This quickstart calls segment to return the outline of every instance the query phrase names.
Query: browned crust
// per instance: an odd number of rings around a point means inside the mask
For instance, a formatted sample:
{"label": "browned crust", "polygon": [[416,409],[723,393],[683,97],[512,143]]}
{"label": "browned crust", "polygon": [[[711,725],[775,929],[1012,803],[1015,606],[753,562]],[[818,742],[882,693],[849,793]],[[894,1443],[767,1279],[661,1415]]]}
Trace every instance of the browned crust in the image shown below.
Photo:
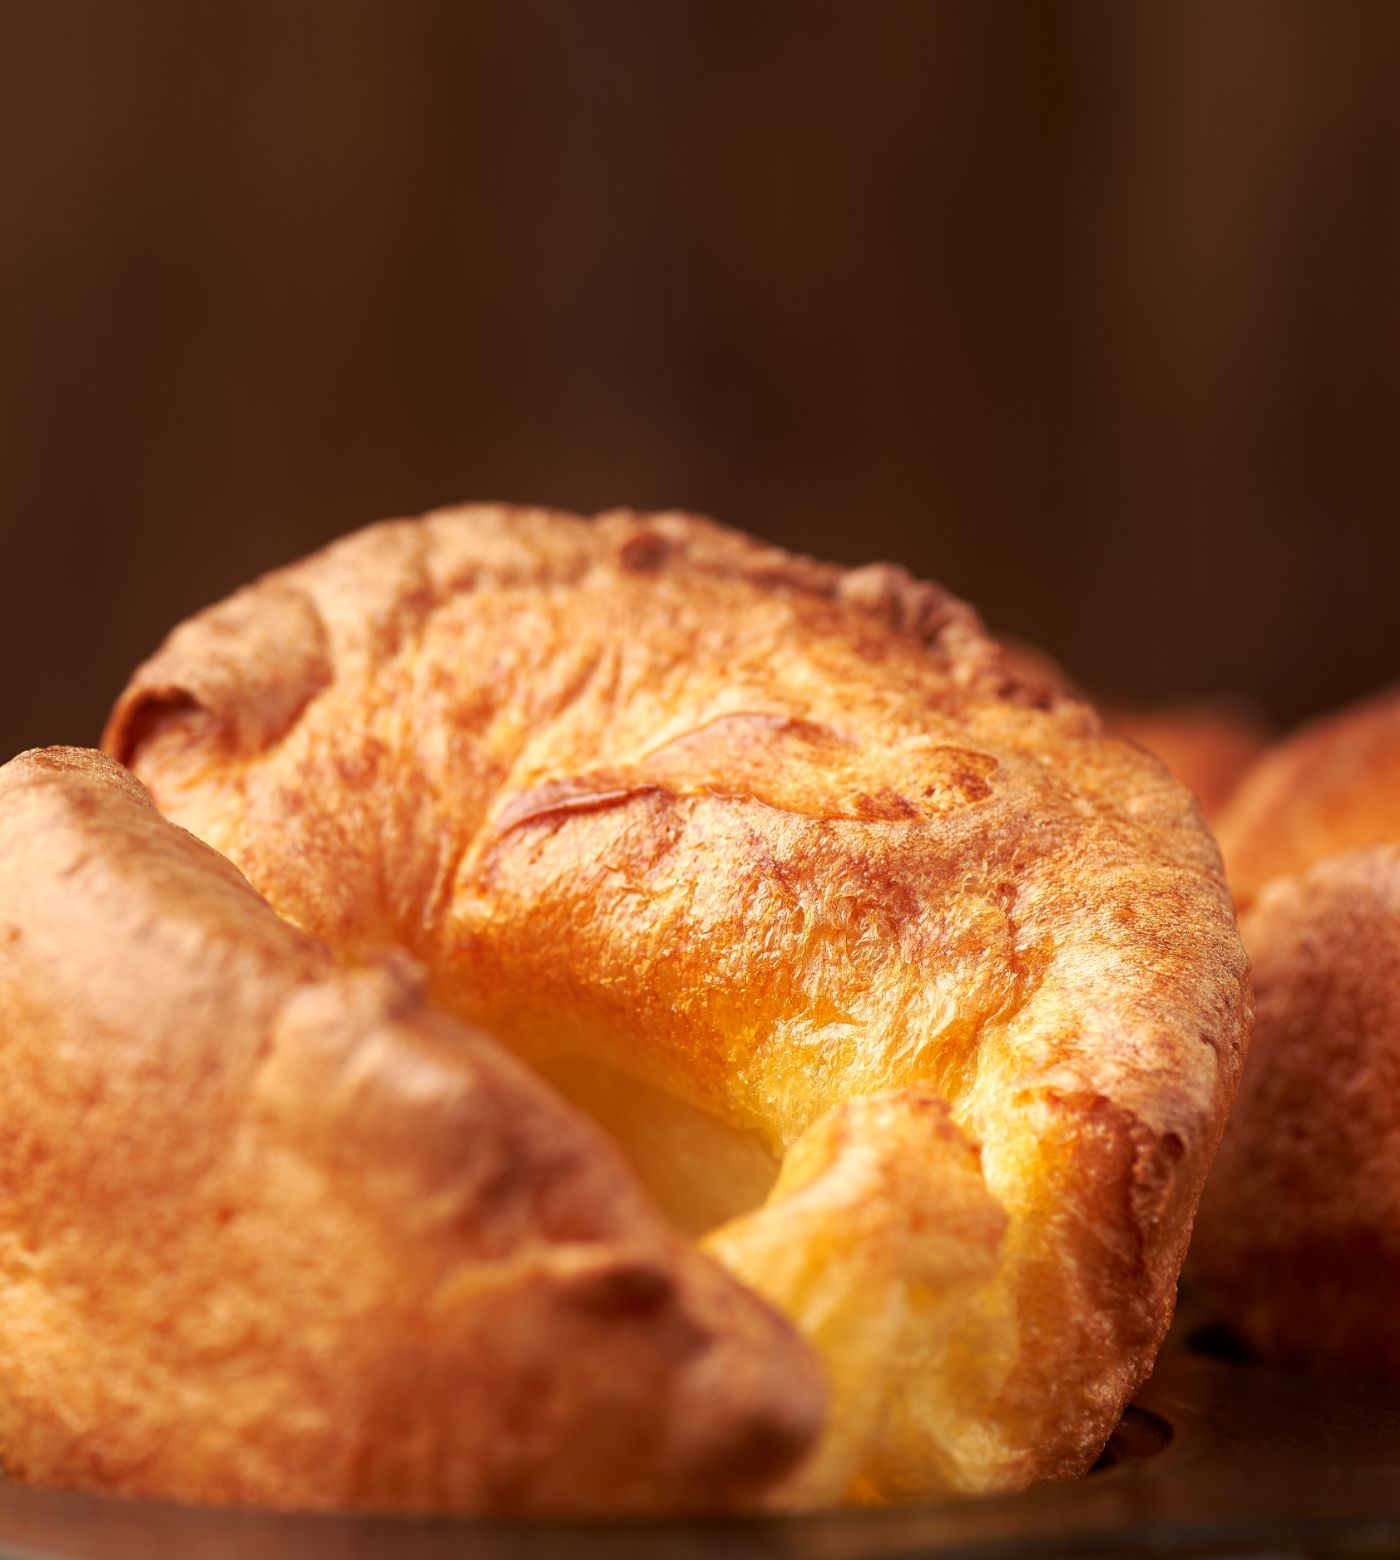
{"label": "browned crust", "polygon": [[846,1100],[889,1090],[938,1094],[978,1161],[1007,1230],[988,1284],[956,1301],[908,1446],[929,1448],[930,1489],[1000,1487],[1083,1470],[1149,1366],[1168,1319],[1194,1206],[1232,1097],[1250,1025],[1245,965],[1215,849],[1188,794],[1145,754],[1103,738],[1092,711],[1055,688],[1016,675],[966,606],[886,565],[851,572],[793,557],[691,516],[611,514],[589,524],[555,513],[477,507],[373,527],[263,581],[178,628],[118,701],[105,742],[150,784],[161,809],[228,853],[278,909],[343,950],[405,942],[428,964],[438,996],[535,1057],[566,1051],[634,1071],[788,1150]]}
{"label": "browned crust", "polygon": [[1261,890],[1241,927],[1254,962],[1257,1014],[1254,1047],[1226,1137],[1202,1202],[1191,1261],[1222,1311],[1260,1356],[1281,1361],[1400,1377],[1400,1093],[1400,843],[1333,855],[1296,875],[1274,879]]}
{"label": "browned crust", "polygon": [[566,512],[497,506],[472,507],[365,527],[299,564],[269,574],[176,628],[156,655],[138,670],[113,709],[102,748],[125,763],[161,714],[199,711],[218,720],[222,740],[235,752],[260,752],[287,732],[307,703],[334,679],[337,662],[356,655],[387,658],[450,600],[475,591],[560,588],[579,583],[602,563],[637,577],[676,572],[742,582],[764,592],[793,592],[849,609],[881,628],[918,639],[957,683],[979,685],[1012,701],[1046,707],[1067,700],[1048,682],[1013,664],[983,632],[975,611],[937,584],[916,580],[896,565],[878,563],[851,570],[773,548],[695,515],[611,512],[586,525]]}
{"label": "browned crust", "polygon": [[1245,906],[1268,880],[1293,873],[1330,855],[1380,842],[1400,840],[1400,689],[1399,685],[1302,727],[1266,752],[1246,775],[1218,823],[1218,834],[1238,903]]}
{"label": "browned crust", "polygon": [[1192,1262],[1223,1313],[1259,1356],[1291,1363],[1400,1376],[1400,1343],[1393,1319],[1400,1292],[1400,1200],[1394,1162],[1400,1134],[1400,772],[1400,686],[1303,727],[1265,753],[1246,776],[1219,824],[1236,900],[1247,909],[1241,926],[1254,964],[1259,1013],[1256,1045],[1220,1160],[1207,1188]]}
{"label": "browned crust", "polygon": [[11,1475],[132,1494],[268,1506],[526,1512],[704,1509],[750,1504],[800,1457],[820,1426],[822,1391],[815,1363],[785,1321],[662,1228],[608,1141],[482,1035],[427,1010],[405,962],[347,971],[320,942],[281,922],[225,860],[158,816],[135,780],[100,754],[58,748],[20,756],[0,772],[0,1462]]}
{"label": "browned crust", "polygon": [[[1222,696],[1151,705],[1134,705],[1095,700],[1108,734],[1134,743],[1153,755],[1194,794],[1207,820],[1214,823],[1250,765],[1256,760],[1268,742],[1268,729],[1261,716],[1244,701]],[[1001,642],[1008,659],[1024,683],[1073,697],[1088,697],[1075,681],[1048,653],[1024,640],[1003,636]]]}
{"label": "browned crust", "polygon": [[1204,700],[1149,708],[1103,707],[1104,726],[1115,736],[1134,742],[1159,759],[1196,797],[1207,820],[1215,823],[1247,771],[1267,746],[1265,725],[1250,711],[1225,700]]}

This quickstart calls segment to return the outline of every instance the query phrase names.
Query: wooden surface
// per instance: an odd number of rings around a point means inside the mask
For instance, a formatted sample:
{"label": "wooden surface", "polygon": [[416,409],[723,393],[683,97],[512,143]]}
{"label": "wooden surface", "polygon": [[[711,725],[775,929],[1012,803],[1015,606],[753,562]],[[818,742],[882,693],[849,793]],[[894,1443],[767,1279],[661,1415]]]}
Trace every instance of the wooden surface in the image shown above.
{"label": "wooden surface", "polygon": [[1128,698],[1239,688],[1284,721],[1400,675],[1400,6],[1301,0],[832,4],[817,0],[239,0],[0,0],[0,657],[0,753],[38,742],[91,741],[127,670],[177,618],[249,577],[367,519],[467,497],[697,507],[805,549],[852,561],[891,555],[971,596],[995,624],[1043,641],[1091,684]]}

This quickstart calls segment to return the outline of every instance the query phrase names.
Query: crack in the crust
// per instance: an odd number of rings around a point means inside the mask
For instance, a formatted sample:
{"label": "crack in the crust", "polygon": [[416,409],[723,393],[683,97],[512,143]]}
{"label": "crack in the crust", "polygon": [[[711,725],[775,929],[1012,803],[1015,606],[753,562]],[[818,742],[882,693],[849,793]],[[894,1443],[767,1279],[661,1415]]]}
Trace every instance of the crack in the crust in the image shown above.
{"label": "crack in the crust", "polygon": [[990,1042],[1004,1038],[1037,995],[1043,983],[1043,972],[1032,969],[1025,958],[1021,943],[1022,925],[1015,909],[1020,896],[1020,887],[1003,881],[998,886],[996,901],[1005,924],[1007,949],[1006,966],[1012,977],[1011,989],[1000,1003],[975,1018],[970,1036],[962,1049],[966,1068],[961,1085],[948,1091],[948,1101],[956,1122],[972,1141],[980,1143],[980,1134],[974,1131],[972,1119],[981,1091],[983,1070],[988,1058]]}
{"label": "crack in the crust", "polygon": [[1005,922],[1007,933],[1007,960],[1015,985],[1015,995],[1006,1003],[1001,1006],[995,1016],[995,1021],[1009,1027],[1038,989],[1039,984],[1028,967],[1021,950],[1021,923],[1016,912],[1020,891],[1018,886],[1004,882],[998,885],[998,905]]}
{"label": "crack in the crust", "polygon": [[484,806],[476,828],[467,832],[438,869],[420,920],[425,936],[442,927],[456,889],[468,871],[468,864],[480,857],[503,830],[501,817],[492,813],[502,796],[526,794],[512,781],[523,765],[528,769],[530,752],[547,743],[549,733],[574,709],[592,687],[595,691],[601,673],[607,680],[603,695],[615,693],[620,675],[620,654],[615,646],[601,644],[591,648],[555,695],[551,712],[522,733],[513,750],[505,755],[494,798]]}

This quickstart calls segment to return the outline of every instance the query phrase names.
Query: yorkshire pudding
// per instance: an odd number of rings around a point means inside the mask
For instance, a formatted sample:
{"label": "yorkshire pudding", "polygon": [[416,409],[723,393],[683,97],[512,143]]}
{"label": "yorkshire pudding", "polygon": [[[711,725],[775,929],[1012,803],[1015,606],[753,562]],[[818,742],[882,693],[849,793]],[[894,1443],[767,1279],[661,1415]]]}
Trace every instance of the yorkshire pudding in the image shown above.
{"label": "yorkshire pudding", "polygon": [[1167,1321],[1196,1202],[1234,1091],[1250,1024],[1246,968],[1216,850],[1188,794],[1144,753],[1105,738],[1088,706],[1020,681],[967,606],[887,565],[848,571],[789,555],[693,517],[612,513],[589,523],[552,512],[473,507],[372,527],[255,584],[177,628],[119,699],[104,743],[148,785],[160,810],[227,855],[280,913],[349,958],[400,945],[425,966],[434,999],[496,1035],[613,1131],[673,1220],[790,1315],[823,1355],[833,1396],[823,1445],[783,1498],[798,1503],[1009,1487],[1084,1470],[1150,1366]]}
{"label": "yorkshire pudding", "polygon": [[1394,1323],[1400,1300],[1400,756],[1400,688],[1392,690],[1302,729],[1267,753],[1246,778],[1221,823],[1221,839],[1243,913],[1240,926],[1254,965],[1258,1010],[1255,1047],[1217,1165],[1206,1190],[1192,1250],[1194,1268],[1223,1314],[1261,1358],[1400,1377],[1400,1338]]}
{"label": "yorkshire pudding", "polygon": [[1400,839],[1400,689],[1399,685],[1303,727],[1267,750],[1247,772],[1216,828],[1237,902],[1247,905],[1267,880],[1294,873],[1335,853]]}
{"label": "yorkshire pudding", "polygon": [[1242,920],[1242,930],[1254,963],[1257,1016],[1254,1046],[1233,1116],[1202,1202],[1191,1259],[1214,1302],[1257,1356],[1276,1361],[1400,1377],[1400,1093],[1400,847],[1399,843],[1332,855],[1302,872],[1269,881]]}
{"label": "yorkshire pudding", "polygon": [[822,1424],[822,1385],[815,1360],[779,1315],[666,1228],[605,1136],[488,1039],[427,1008],[403,960],[347,971],[323,944],[280,921],[227,862],[157,815],[135,780],[99,754],[56,748],[20,756],[0,769],[0,1204],[0,1461],[10,1475],[131,1494],[267,1506],[496,1511],[665,1510],[749,1505],[800,1458]]}

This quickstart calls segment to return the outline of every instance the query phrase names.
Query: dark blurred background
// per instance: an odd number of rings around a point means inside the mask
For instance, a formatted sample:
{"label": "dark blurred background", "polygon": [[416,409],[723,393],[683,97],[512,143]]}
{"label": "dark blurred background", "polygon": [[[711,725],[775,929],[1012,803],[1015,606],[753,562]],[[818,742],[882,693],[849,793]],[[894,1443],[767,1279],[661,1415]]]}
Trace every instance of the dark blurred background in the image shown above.
{"label": "dark blurred background", "polygon": [[700,508],[789,545],[854,562],[887,555],[953,585],[1002,627],[1042,642],[1098,691],[1135,701],[1238,689],[1287,722],[1400,674],[1400,4],[1341,0],[966,0],[227,0],[0,0],[0,748],[95,737],[112,695],[172,622],[257,573],[367,520],[467,497]]}

